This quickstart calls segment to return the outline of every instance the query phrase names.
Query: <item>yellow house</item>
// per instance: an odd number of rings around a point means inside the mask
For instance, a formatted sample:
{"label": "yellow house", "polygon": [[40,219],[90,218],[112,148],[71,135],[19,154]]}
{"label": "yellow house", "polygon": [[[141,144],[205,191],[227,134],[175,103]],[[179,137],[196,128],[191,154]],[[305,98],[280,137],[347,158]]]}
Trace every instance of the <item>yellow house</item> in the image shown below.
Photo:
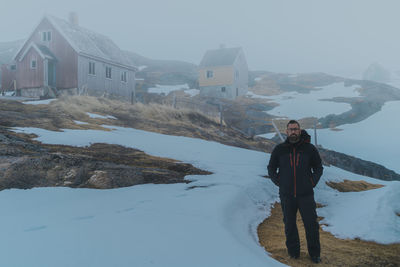
{"label": "yellow house", "polygon": [[210,97],[234,99],[238,96],[246,94],[248,89],[248,66],[242,48],[227,48],[221,47],[220,49],[212,50],[208,50],[205,54],[199,66],[199,79],[200,95]]}

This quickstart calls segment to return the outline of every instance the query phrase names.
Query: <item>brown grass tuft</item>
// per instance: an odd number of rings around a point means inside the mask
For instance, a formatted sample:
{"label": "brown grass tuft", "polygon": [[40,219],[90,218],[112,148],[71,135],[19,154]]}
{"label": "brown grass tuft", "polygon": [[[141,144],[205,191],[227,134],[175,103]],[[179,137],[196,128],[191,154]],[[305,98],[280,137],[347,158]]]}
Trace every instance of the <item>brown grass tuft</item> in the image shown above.
{"label": "brown grass tuft", "polygon": [[357,192],[370,190],[379,188],[383,187],[383,185],[377,184],[371,184],[367,182],[363,181],[355,181],[345,180],[342,182],[326,182],[326,184],[332,188],[337,190],[340,192]]}
{"label": "brown grass tuft", "polygon": [[[322,262],[315,266],[399,266],[400,260],[400,244],[385,245],[359,240],[347,240],[339,239],[327,232],[320,230],[321,252],[321,256]],[[301,244],[301,254],[299,259],[292,259],[288,256],[285,244],[285,240],[283,220],[281,209],[281,205],[277,202],[271,210],[271,216],[258,226],[258,236],[261,244],[270,254],[273,258],[281,262],[290,266],[314,266],[308,255],[304,230],[302,222],[299,214],[297,222]]]}

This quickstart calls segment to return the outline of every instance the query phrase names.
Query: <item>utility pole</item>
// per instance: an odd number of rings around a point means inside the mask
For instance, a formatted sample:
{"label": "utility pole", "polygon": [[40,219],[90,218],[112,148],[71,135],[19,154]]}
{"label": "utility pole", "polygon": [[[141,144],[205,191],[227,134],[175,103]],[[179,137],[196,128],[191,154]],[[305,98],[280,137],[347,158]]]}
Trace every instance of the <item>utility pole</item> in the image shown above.
{"label": "utility pole", "polygon": [[222,105],[223,104],[219,103],[219,107],[220,117],[220,127],[222,130],[223,115],[223,110]]}
{"label": "utility pole", "polygon": [[317,148],[317,119],[315,120],[314,129],[314,135],[315,145]]}

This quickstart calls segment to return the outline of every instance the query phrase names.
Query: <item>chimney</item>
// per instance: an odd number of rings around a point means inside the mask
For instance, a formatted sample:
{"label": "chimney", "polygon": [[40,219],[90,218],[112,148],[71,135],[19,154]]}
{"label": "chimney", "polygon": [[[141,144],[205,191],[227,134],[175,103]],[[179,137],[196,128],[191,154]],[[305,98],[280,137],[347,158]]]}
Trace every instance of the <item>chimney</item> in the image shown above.
{"label": "chimney", "polygon": [[77,26],[79,26],[79,21],[78,14],[75,12],[70,12],[69,15],[69,20],[70,24]]}

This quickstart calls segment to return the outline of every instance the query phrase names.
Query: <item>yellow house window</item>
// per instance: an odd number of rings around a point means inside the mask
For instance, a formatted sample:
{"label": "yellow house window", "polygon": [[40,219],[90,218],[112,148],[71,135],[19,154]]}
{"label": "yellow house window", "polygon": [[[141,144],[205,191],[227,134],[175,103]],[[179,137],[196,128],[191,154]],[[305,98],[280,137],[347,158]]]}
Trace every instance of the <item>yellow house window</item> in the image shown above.
{"label": "yellow house window", "polygon": [[226,92],[226,87],[221,87],[221,92]]}
{"label": "yellow house window", "polygon": [[212,78],[213,76],[213,71],[211,70],[207,70],[206,75],[207,78]]}

